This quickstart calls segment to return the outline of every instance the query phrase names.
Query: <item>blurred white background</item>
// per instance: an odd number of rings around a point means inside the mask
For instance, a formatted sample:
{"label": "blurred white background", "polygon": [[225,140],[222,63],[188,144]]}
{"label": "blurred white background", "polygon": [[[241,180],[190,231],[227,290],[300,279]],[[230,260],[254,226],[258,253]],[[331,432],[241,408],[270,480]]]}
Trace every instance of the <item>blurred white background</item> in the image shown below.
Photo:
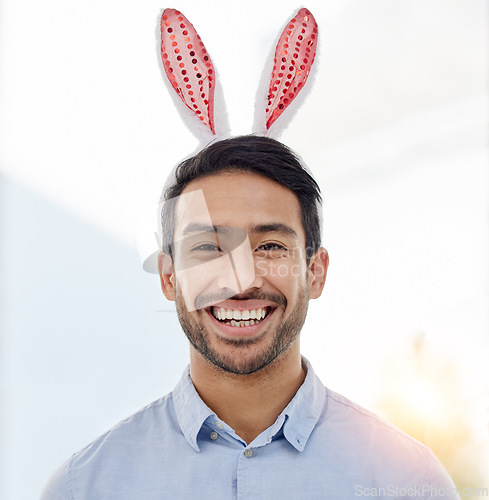
{"label": "blurred white background", "polygon": [[[0,498],[19,500],[36,499],[52,471],[73,453],[122,418],[172,389],[188,361],[187,346],[172,305],[162,297],[157,277],[143,272],[136,246],[142,230],[151,231],[160,190],[170,169],[198,145],[181,121],[164,84],[158,62],[158,16],[165,5],[154,0],[130,1],[3,0],[0,6],[0,376]],[[319,180],[324,196],[324,242],[330,253],[331,265],[324,297],[312,302],[302,341],[303,350],[326,385],[372,409],[383,390],[381,371],[386,361],[397,364],[419,334],[424,334],[436,356],[450,361],[466,400],[461,408],[481,443],[487,443],[489,396],[489,312],[487,122],[488,3],[483,0],[311,0],[307,3],[320,27],[320,63],[312,92],[281,139],[301,155]],[[176,5],[198,29],[220,75],[234,134],[251,132],[255,94],[261,72],[283,25],[300,7],[295,1],[201,2],[182,0]]]}

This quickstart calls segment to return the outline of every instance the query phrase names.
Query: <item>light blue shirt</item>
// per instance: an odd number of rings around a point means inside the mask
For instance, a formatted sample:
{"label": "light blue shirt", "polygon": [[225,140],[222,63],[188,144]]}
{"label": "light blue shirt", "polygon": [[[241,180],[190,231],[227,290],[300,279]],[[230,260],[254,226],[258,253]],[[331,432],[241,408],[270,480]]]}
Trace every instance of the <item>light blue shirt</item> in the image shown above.
{"label": "light blue shirt", "polygon": [[306,360],[308,372],[305,381],[292,400],[273,424],[248,445],[201,400],[191,381],[188,367],[173,392],[154,402],[120,423],[73,456],[52,477],[42,496],[42,500],[68,499],[72,500],[241,499],[325,499],[338,500],[370,497],[414,499],[458,498],[452,481],[430,450],[403,432],[345,398],[324,387]]}

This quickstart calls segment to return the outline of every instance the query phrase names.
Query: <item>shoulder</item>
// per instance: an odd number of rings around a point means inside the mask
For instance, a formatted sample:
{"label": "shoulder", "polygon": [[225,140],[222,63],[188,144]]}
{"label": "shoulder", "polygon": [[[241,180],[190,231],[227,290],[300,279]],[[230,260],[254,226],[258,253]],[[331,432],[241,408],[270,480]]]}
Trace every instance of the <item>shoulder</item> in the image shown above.
{"label": "shoulder", "polygon": [[134,452],[134,443],[145,443],[149,440],[153,440],[156,436],[163,437],[176,425],[178,425],[173,404],[173,394],[170,393],[165,396],[147,405],[141,409],[115,425],[91,443],[81,450],[73,455],[73,460],[78,461],[85,457],[98,454],[104,451],[113,449],[123,452],[129,445]]}
{"label": "shoulder", "polygon": [[339,436],[351,435],[360,443],[366,442],[387,444],[390,443],[413,448],[422,454],[427,454],[429,449],[400,429],[379,416],[345,397],[325,387],[325,397],[326,401],[325,410],[323,417],[329,428],[334,427],[338,432]]}
{"label": "shoulder", "polygon": [[[372,484],[371,478],[377,477],[381,479],[381,484],[417,484],[432,488],[436,487],[454,491],[454,485],[443,467],[429,448],[386,420],[337,393],[325,387],[325,405],[317,427],[321,441],[325,441],[330,449],[335,449],[337,463],[342,462],[350,470],[363,471],[358,475],[369,479],[368,483]],[[422,497],[429,498],[429,494]]]}
{"label": "shoulder", "polygon": [[406,443],[418,445],[424,449],[427,448],[403,431],[376,414],[352,401],[344,396],[325,387],[326,411],[324,415],[328,421],[328,425],[336,425],[347,428],[351,432],[359,432],[364,433],[369,430],[377,432],[377,437],[382,436],[387,436]]}
{"label": "shoulder", "polygon": [[141,455],[146,453],[152,449],[149,445],[156,440],[164,440],[178,425],[173,405],[172,392],[149,404],[130,416],[115,425],[78,452],[74,453],[53,475],[46,486],[40,500],[48,500],[72,498],[72,490],[74,477],[80,477],[80,471],[89,482],[93,473],[94,475],[103,463],[106,468],[108,463],[112,470],[125,470],[123,465],[134,460],[141,459]]}

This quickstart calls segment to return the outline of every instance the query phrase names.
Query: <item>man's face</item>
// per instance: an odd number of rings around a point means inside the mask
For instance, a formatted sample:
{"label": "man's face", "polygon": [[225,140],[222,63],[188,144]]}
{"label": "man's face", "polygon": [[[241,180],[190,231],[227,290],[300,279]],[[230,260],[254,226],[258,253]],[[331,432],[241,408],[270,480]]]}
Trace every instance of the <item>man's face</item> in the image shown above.
{"label": "man's face", "polygon": [[306,316],[311,284],[315,279],[306,264],[304,230],[302,226],[300,204],[294,193],[268,178],[253,174],[233,172],[207,176],[191,182],[184,190],[176,206],[175,246],[170,280],[173,284],[178,315],[183,329],[195,350],[216,366],[230,373],[247,374],[260,370],[282,354],[297,340]]}

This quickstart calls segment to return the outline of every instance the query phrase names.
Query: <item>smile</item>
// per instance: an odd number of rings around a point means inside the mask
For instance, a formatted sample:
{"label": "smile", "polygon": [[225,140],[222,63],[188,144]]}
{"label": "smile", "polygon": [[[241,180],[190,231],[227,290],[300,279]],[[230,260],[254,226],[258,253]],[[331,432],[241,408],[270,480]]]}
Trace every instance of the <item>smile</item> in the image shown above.
{"label": "smile", "polygon": [[216,319],[224,325],[236,327],[246,327],[255,325],[261,323],[269,314],[272,308],[268,307],[253,309],[228,309],[220,307],[211,307],[211,312],[215,319]]}

